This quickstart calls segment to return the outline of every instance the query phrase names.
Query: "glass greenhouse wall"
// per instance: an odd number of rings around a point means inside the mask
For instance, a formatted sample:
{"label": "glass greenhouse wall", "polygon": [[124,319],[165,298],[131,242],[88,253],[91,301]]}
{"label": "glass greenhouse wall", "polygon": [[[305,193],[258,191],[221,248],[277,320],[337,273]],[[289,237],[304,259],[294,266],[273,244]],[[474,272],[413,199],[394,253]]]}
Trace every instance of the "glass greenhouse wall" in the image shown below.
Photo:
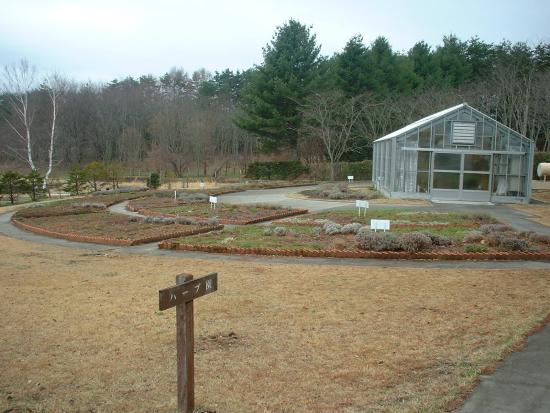
{"label": "glass greenhouse wall", "polygon": [[381,138],[374,142],[373,159],[373,181],[376,187],[388,197],[399,198],[423,198],[437,200],[508,202],[528,202],[531,195],[531,175],[534,152],[534,142],[466,104],[462,104],[429,116]]}

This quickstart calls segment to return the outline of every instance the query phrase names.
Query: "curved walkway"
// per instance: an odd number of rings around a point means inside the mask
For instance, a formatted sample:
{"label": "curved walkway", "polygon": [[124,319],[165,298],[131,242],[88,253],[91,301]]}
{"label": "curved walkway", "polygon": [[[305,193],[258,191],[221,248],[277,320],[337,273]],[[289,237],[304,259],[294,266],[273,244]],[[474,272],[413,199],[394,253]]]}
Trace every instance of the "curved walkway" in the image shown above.
{"label": "curved walkway", "polygon": [[[270,263],[325,265],[335,265],[375,267],[434,268],[470,268],[493,269],[532,268],[550,269],[550,262],[536,261],[452,261],[404,260],[355,259],[261,256],[232,255],[198,252],[187,252],[158,249],[157,243],[153,243],[134,246],[122,247],[76,242],[42,236],[21,230],[12,225],[10,221],[13,212],[0,215],[0,234],[27,241],[67,247],[99,251],[116,251],[129,253],[216,260],[225,260]],[[328,202],[313,200],[289,198],[284,195],[288,193],[301,191],[305,187],[262,190],[256,190],[220,196],[220,201],[230,203],[267,203],[298,208],[304,208],[316,211],[346,207],[350,208],[350,203]],[[465,211],[472,208],[476,212],[480,212],[478,207],[455,205],[421,206],[400,206],[378,205],[375,208],[432,208],[439,210]],[[517,229],[523,229],[529,226],[528,221],[520,212],[502,207],[503,211],[499,213],[507,215],[505,219],[509,221],[512,214],[519,215],[513,220]],[[110,212],[136,216],[140,215],[125,209],[127,201],[109,207]],[[540,224],[533,223],[535,228],[540,232]]]}

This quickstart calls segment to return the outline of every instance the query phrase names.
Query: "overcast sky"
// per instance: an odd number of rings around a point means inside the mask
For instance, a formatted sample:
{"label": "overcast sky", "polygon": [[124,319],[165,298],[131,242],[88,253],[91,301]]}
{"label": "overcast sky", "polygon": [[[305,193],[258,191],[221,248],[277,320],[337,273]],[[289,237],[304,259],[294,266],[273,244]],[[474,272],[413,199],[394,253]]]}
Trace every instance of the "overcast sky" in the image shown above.
{"label": "overcast sky", "polygon": [[534,43],[550,40],[550,0],[363,0],[341,0],[335,1],[313,0],[281,0],[271,1],[249,0],[218,1],[150,0],[0,0],[0,65],[9,64],[25,57],[43,71],[57,71],[79,80],[110,80],[128,75],[163,74],[176,65],[190,72],[203,66],[206,70],[245,69],[262,62],[262,48],[271,38],[277,26],[292,18],[312,26],[325,56],[341,50],[349,38],[360,33],[368,44],[379,35],[387,37],[395,50],[407,50],[419,39],[434,45],[441,43],[442,36],[452,32],[464,40],[476,35],[485,41],[498,42],[504,39]]}

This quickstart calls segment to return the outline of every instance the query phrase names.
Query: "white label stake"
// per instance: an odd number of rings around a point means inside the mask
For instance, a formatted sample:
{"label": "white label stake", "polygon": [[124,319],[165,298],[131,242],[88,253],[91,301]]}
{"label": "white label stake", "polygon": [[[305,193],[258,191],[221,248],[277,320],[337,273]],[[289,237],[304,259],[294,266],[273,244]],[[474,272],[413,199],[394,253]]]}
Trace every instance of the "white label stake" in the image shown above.
{"label": "white label stake", "polygon": [[366,211],[369,207],[369,205],[368,201],[364,200],[356,200],[356,206],[358,209],[358,215],[360,218],[361,214],[361,208],[364,208],[364,216],[366,216]]}

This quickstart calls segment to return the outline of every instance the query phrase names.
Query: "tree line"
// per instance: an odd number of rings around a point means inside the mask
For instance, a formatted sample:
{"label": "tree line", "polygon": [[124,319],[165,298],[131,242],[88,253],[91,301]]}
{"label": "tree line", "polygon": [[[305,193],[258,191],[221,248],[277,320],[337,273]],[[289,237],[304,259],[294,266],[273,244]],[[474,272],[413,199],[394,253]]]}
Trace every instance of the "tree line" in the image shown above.
{"label": "tree line", "polygon": [[323,56],[313,30],[294,19],[277,28],[272,40],[263,48],[263,63],[244,71],[226,70],[212,74],[203,69],[190,73],[177,67],[161,76],[144,75],[138,78],[128,77],[107,83],[75,82],[58,75],[40,76],[26,60],[4,68],[1,78],[0,113],[0,165],[42,172],[45,186],[53,168],[66,170],[72,165],[97,161],[123,169],[128,175],[154,170],[178,177],[228,174],[241,175],[249,163],[260,158],[298,159],[307,163],[349,161],[369,159],[373,140],[428,114],[465,101],[535,141],[539,150],[549,150],[550,142],[550,45],[503,42],[494,45],[477,38],[462,40],[452,35],[444,37],[440,45],[433,47],[421,41],[405,52],[395,51],[383,36],[367,44],[360,35],[352,37],[341,51],[331,56]]}

